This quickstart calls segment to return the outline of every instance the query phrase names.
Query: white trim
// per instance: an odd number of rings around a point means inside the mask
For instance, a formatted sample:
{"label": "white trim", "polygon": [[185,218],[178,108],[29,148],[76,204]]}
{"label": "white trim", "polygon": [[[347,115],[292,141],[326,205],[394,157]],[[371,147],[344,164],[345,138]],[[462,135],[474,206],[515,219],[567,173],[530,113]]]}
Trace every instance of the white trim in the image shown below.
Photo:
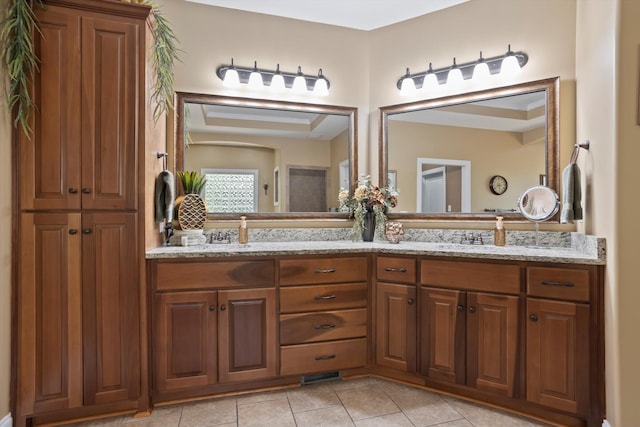
{"label": "white trim", "polygon": [[8,413],[7,415],[0,420],[0,427],[11,427],[13,426],[13,422],[12,418],[11,413]]}
{"label": "white trim", "polygon": [[602,425],[602,427],[612,427],[610,423],[605,419],[604,418]]}

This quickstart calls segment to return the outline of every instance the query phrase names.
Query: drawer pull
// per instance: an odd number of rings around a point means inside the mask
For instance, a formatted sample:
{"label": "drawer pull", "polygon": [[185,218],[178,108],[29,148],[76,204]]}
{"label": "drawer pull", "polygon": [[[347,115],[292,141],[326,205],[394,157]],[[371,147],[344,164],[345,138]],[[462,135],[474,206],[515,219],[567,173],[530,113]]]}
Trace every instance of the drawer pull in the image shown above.
{"label": "drawer pull", "polygon": [[335,359],[337,356],[334,354],[330,354],[332,355],[316,356],[315,359],[316,361],[320,361],[327,360]]}
{"label": "drawer pull", "polygon": [[386,266],[385,271],[390,272],[399,272],[403,273],[407,271],[406,268],[401,268],[387,267]]}
{"label": "drawer pull", "polygon": [[332,268],[328,269],[317,269],[316,268],[315,273],[321,274],[326,273],[334,273],[336,270]]}
{"label": "drawer pull", "polygon": [[334,294],[330,294],[332,295],[319,296],[315,296],[314,299],[319,301],[322,300],[331,300],[336,298],[336,295]]}
{"label": "drawer pull", "polygon": [[323,329],[332,329],[336,327],[336,324],[324,324],[320,325],[314,325],[314,327],[316,330]]}
{"label": "drawer pull", "polygon": [[71,229],[67,232],[71,235],[73,235],[77,234],[77,230],[75,229]]}
{"label": "drawer pull", "polygon": [[570,287],[574,287],[575,285],[574,283],[570,282],[561,282],[549,281],[544,280],[540,282],[542,283],[540,284],[547,286],[553,286]]}

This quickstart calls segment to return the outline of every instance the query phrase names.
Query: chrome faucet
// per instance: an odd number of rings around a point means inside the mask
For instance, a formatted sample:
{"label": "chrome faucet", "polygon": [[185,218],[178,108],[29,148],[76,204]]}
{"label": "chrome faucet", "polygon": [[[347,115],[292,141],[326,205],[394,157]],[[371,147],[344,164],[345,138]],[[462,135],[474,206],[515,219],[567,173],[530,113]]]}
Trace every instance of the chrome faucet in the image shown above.
{"label": "chrome faucet", "polygon": [[229,231],[224,232],[224,234],[222,231],[219,231],[211,233],[210,238],[210,243],[214,244],[225,243],[231,243],[231,236]]}
{"label": "chrome faucet", "polygon": [[461,239],[460,244],[479,245],[483,245],[483,241],[482,234],[480,233],[476,234],[472,232],[471,231],[468,235],[464,234],[463,235]]}

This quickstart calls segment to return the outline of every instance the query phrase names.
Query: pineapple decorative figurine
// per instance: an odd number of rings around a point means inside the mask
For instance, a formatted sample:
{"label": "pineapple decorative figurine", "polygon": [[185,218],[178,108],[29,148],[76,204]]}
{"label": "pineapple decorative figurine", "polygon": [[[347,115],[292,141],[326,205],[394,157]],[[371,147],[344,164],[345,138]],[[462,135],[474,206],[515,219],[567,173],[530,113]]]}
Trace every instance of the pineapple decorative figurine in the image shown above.
{"label": "pineapple decorative figurine", "polygon": [[183,195],[176,198],[174,205],[174,234],[170,240],[170,244],[185,246],[203,244],[206,242],[206,236],[204,236],[203,231],[207,216],[207,207],[205,202],[201,195],[206,183],[205,177],[196,171],[182,171],[177,173],[178,178],[182,186],[183,191]]}

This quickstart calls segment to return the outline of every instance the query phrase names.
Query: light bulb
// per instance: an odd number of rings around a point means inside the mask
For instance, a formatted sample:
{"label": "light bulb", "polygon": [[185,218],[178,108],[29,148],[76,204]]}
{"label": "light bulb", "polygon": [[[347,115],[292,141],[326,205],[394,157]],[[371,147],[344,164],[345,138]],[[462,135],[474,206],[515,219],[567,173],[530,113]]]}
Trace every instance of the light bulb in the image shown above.
{"label": "light bulb", "polygon": [[252,72],[250,74],[248,82],[248,86],[253,89],[263,88],[264,84],[262,74],[258,71],[257,66],[257,62],[258,61],[254,62],[254,68]]}
{"label": "light bulb", "polygon": [[450,86],[455,87],[462,85],[464,79],[461,71],[458,67],[456,63],[456,59],[454,56],[453,60],[453,64],[447,75],[447,79],[446,83]]}
{"label": "light bulb", "polygon": [[292,90],[297,93],[304,93],[308,90],[305,77],[303,76],[301,71],[301,67],[299,65],[298,69],[298,73],[293,82]]}
{"label": "light bulb", "polygon": [[518,59],[515,55],[511,50],[510,45],[508,45],[508,50],[502,62],[500,72],[503,76],[509,77],[513,76],[517,74],[521,71],[521,67],[518,61]]}
{"label": "light bulb", "polygon": [[322,69],[319,69],[318,76],[318,78],[315,83],[313,90],[314,95],[319,96],[327,96],[328,94],[328,83],[324,76],[323,77]]}
{"label": "light bulb", "polygon": [[416,92],[416,88],[415,83],[412,77],[411,77],[409,68],[406,69],[406,74],[401,83],[400,94],[403,96],[413,96]]}
{"label": "light bulb", "polygon": [[490,72],[489,67],[482,56],[482,52],[480,52],[480,57],[474,68],[472,76],[472,80],[479,83],[483,83],[487,82],[490,76]]}
{"label": "light bulb", "polygon": [[275,72],[272,78],[270,86],[271,90],[281,92],[279,91],[284,91],[286,87],[284,78],[280,71],[279,64],[278,64]]}
{"label": "light bulb", "polygon": [[223,80],[223,86],[231,88],[236,88],[240,86],[239,72],[235,68],[233,62],[233,57],[231,60],[231,64],[225,72]]}
{"label": "light bulb", "polygon": [[426,75],[424,77],[422,88],[422,90],[426,90],[428,91],[435,90],[439,85],[438,77],[435,73],[432,68],[432,64],[430,62],[429,64],[429,68]]}

